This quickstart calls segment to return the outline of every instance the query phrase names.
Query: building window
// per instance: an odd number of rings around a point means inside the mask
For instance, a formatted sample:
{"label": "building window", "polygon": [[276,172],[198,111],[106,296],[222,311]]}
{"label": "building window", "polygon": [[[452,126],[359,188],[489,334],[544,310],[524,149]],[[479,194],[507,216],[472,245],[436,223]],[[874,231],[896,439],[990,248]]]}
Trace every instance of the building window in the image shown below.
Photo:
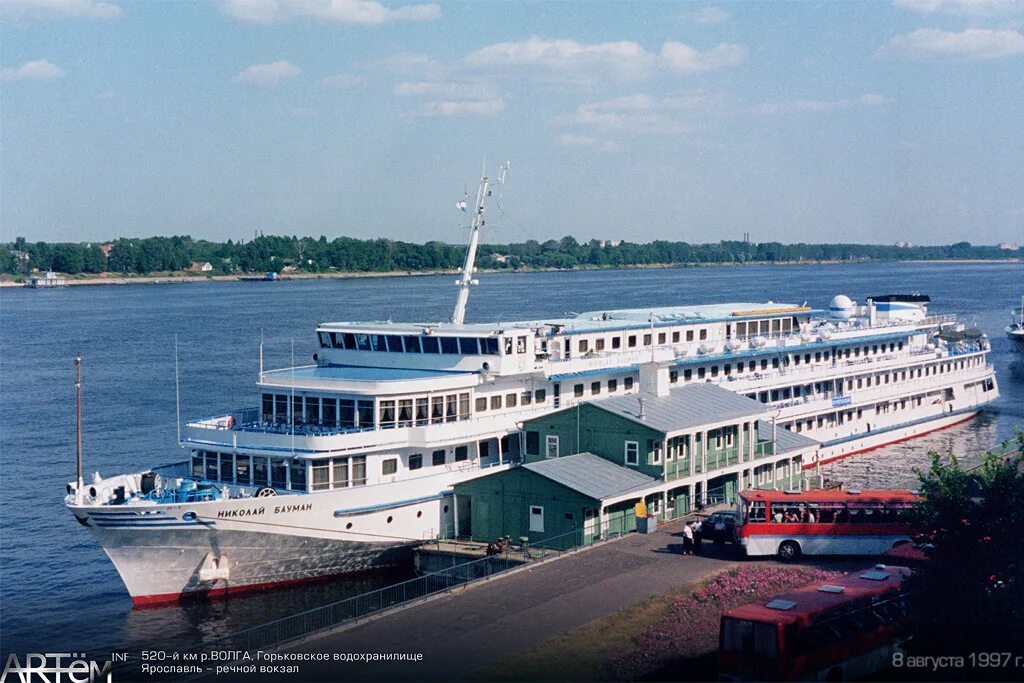
{"label": "building window", "polygon": [[397,470],[397,459],[393,458],[389,458],[384,460],[382,464],[382,474],[386,476],[396,474]]}
{"label": "building window", "polygon": [[441,449],[433,451],[432,456],[432,466],[441,466],[445,464],[446,460],[446,452],[444,449]]}
{"label": "building window", "polygon": [[546,435],[546,450],[545,454],[546,458],[555,458],[559,457],[559,437],[556,435]]}
{"label": "building window", "polygon": [[656,441],[652,444],[653,446],[653,464],[657,465],[661,464],[662,458],[662,444],[660,441]]}
{"label": "building window", "polygon": [[468,447],[464,445],[455,447],[455,462],[464,461],[468,459]]}
{"label": "building window", "polygon": [[423,464],[423,458],[422,454],[414,454],[409,456],[409,465],[408,463],[409,470],[416,470],[422,468]]}
{"label": "building window", "polygon": [[525,444],[526,455],[539,455],[539,445],[540,441],[539,436],[539,432],[535,431],[526,431]]}
{"label": "building window", "polygon": [[626,465],[631,465],[635,466],[639,464],[639,443],[635,441],[626,441],[624,448],[624,461]]}

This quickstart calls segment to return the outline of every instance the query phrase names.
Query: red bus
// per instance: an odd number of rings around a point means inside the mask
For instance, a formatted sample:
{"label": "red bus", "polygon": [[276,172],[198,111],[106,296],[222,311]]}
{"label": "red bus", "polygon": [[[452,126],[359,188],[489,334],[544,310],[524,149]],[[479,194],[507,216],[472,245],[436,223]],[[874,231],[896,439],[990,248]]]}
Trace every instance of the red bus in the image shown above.
{"label": "red bus", "polygon": [[837,681],[865,679],[889,666],[908,629],[906,594],[902,584],[911,571],[907,568],[876,565],[873,569],[852,574],[832,583],[815,583],[765,602],[740,606],[724,613],[720,623],[719,679],[727,681]]}
{"label": "red bus", "polygon": [[914,492],[903,490],[886,490],[866,491],[833,489],[809,491],[790,491],[749,490],[740,493],[741,525],[737,530],[738,541],[748,556],[776,555],[782,560],[791,560],[802,554],[879,555],[912,538],[909,514],[920,499]]}

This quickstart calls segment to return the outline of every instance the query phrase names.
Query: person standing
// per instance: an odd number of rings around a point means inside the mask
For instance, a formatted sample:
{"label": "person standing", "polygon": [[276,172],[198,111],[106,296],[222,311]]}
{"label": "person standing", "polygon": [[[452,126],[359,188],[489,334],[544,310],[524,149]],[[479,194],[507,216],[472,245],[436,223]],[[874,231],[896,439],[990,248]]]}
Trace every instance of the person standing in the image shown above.
{"label": "person standing", "polygon": [[703,521],[699,518],[694,522],[693,529],[693,553],[696,555],[700,555],[702,542],[703,528]]}
{"label": "person standing", "polygon": [[683,554],[686,555],[692,554],[693,550],[694,533],[693,531],[692,522],[687,522],[683,530]]}

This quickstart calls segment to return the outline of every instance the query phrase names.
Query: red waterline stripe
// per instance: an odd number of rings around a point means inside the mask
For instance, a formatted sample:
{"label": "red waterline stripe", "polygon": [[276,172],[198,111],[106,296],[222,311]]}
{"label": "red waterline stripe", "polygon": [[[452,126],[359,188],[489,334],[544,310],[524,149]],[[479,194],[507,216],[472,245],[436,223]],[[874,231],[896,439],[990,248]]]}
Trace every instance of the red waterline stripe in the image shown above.
{"label": "red waterline stripe", "polygon": [[[938,427],[890,441],[847,453],[836,455],[820,461],[820,464],[826,464],[855,455],[878,449],[887,446],[912,440],[934,432],[944,430],[971,420],[978,416],[980,411],[969,415],[962,419],[949,424]],[[813,463],[802,466],[804,470],[815,468],[817,463]]]}
{"label": "red waterline stripe", "polygon": [[230,595],[234,595],[302,585],[327,582],[344,575],[350,576],[359,572],[341,572],[333,574],[295,579],[282,580],[256,584],[250,584],[234,586],[224,586],[207,590],[198,590],[182,592],[139,596],[131,596],[134,608],[142,608],[163,607],[177,603],[201,600],[212,600],[225,599]]}

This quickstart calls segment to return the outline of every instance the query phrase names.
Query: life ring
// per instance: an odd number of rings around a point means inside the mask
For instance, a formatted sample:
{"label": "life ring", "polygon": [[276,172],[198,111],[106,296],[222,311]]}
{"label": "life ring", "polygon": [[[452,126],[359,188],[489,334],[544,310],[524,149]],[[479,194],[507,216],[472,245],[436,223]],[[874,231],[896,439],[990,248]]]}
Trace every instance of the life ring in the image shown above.
{"label": "life ring", "polygon": [[227,428],[229,429],[233,428],[235,424],[235,420],[234,416],[228,416],[228,417],[225,423]]}
{"label": "life ring", "polygon": [[276,491],[273,487],[260,487],[256,493],[256,497],[270,497],[278,495]]}

